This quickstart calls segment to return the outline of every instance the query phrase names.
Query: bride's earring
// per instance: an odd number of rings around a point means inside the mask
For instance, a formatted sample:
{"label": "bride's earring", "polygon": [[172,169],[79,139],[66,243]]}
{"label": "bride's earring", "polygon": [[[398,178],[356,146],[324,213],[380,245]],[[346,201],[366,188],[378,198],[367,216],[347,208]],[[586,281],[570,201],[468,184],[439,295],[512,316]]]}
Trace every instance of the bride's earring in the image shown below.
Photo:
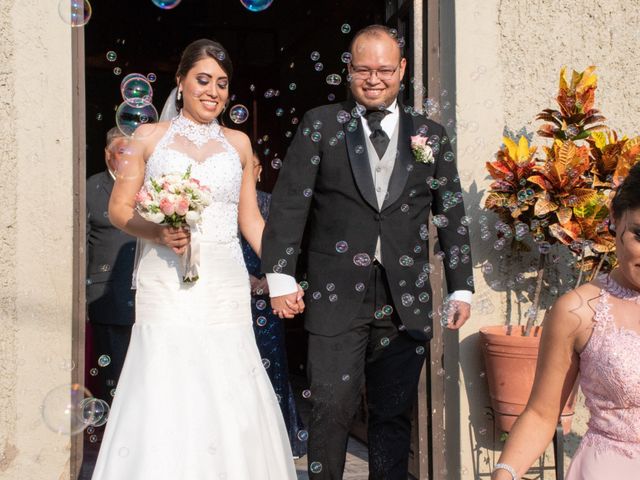
{"label": "bride's earring", "polygon": [[179,102],[182,98],[182,91],[179,90],[177,94],[177,99]]}

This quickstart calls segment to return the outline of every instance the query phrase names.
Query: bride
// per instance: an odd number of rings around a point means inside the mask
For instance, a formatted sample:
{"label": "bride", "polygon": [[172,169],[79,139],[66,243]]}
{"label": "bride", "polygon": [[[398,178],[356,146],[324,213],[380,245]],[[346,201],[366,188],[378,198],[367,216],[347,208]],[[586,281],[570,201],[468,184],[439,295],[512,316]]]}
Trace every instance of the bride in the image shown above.
{"label": "bride", "polygon": [[[258,253],[264,224],[257,205],[249,139],[244,133],[222,127],[217,120],[227,101],[232,68],[227,52],[219,43],[201,39],[185,48],[177,72],[177,116],[169,122],[139,126],[129,147],[127,159],[121,163],[109,205],[110,222],[140,240],[136,276],[136,323],[92,480],[287,480],[296,478],[288,437],[275,395],[259,356],[252,328],[249,280],[238,239],[238,229]],[[202,223],[196,227],[176,229],[146,221],[135,212],[135,197],[145,180],[170,173],[184,173],[190,166],[191,176],[210,188],[213,201],[203,212]],[[181,255],[197,240],[200,252],[199,279],[193,283],[183,283]]]}

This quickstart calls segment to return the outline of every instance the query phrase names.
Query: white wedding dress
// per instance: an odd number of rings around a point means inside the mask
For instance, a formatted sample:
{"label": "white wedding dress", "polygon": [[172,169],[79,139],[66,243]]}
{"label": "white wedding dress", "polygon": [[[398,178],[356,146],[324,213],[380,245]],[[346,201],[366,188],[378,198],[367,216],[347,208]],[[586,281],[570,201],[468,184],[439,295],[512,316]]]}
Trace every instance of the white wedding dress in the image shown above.
{"label": "white wedding dress", "polygon": [[180,260],[168,247],[142,240],[136,278],[136,321],[92,480],[294,480],[296,475],[287,434],[276,397],[260,358],[252,326],[249,279],[238,238],[238,204],[242,173],[239,155],[225,138],[217,122],[206,125],[197,124],[180,115],[174,119],[146,164],[146,179],[168,173],[184,173],[191,165],[191,176],[211,188],[213,203],[205,209],[198,233],[201,246],[199,280],[193,284],[183,284]]}

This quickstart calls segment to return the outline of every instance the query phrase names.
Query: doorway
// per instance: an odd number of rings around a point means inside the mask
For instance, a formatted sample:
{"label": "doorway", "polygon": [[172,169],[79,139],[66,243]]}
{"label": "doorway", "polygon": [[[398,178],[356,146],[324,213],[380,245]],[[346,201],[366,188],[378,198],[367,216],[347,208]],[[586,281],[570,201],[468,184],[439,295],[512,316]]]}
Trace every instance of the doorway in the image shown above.
{"label": "doorway", "polygon": [[[406,104],[411,105],[424,94],[422,81],[413,83],[412,78],[421,78],[422,65],[414,66],[416,42],[409,40],[423,33],[414,31],[414,2],[399,0],[372,0],[368,2],[327,0],[304,2],[297,0],[275,0],[270,7],[260,12],[251,12],[238,0],[215,2],[200,0],[184,0],[173,9],[163,10],[150,1],[111,0],[93,5],[93,16],[83,32],[84,92],[83,101],[85,145],[80,155],[87,177],[104,170],[105,133],[115,125],[115,111],[122,102],[120,87],[123,78],[130,73],[139,73],[152,80],[153,104],[159,113],[175,82],[174,77],[181,51],[188,43],[199,38],[213,38],[225,45],[234,64],[230,106],[245,105],[249,114],[245,123],[234,122],[227,111],[222,119],[227,126],[243,130],[252,140],[264,167],[261,189],[270,192],[277,178],[278,159],[283,158],[301,117],[309,108],[347,99],[346,66],[342,59],[354,32],[367,25],[377,23],[393,27],[406,39],[405,50],[408,66],[402,95]],[[301,321],[287,322],[286,331],[289,369],[293,377],[303,378],[306,359],[306,340]],[[79,335],[83,344],[79,349],[84,352],[84,335]],[[87,371],[97,366],[86,363]]]}

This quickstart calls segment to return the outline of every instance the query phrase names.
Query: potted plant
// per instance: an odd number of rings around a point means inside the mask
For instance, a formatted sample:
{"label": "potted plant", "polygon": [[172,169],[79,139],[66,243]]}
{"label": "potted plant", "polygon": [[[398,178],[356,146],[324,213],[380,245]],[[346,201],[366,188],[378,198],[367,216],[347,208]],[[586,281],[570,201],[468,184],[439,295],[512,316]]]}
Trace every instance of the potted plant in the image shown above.
{"label": "potted plant", "polygon": [[[621,138],[602,123],[604,117],[593,107],[597,82],[593,66],[582,72],[573,72],[570,81],[566,80],[564,67],[560,73],[560,83],[557,99],[559,110],[545,109],[536,118],[545,122],[537,132],[540,137],[552,139],[552,145],[543,147],[544,156],[540,158],[536,147],[530,145],[525,135],[517,139],[505,138],[495,160],[485,164],[492,180],[484,206],[499,216],[498,238],[510,242],[513,250],[538,252],[536,283],[525,326],[498,325],[481,328],[480,339],[485,360],[491,400],[498,427],[507,433],[526,404],[532,388],[542,327],[536,324],[545,277],[549,249],[555,244],[565,247],[574,258],[578,285],[593,278],[601,271],[609,269],[615,264],[614,240],[609,230],[609,201],[612,191],[626,175],[640,154],[640,138]],[[568,434],[575,401],[575,388],[562,413],[563,430]]]}

